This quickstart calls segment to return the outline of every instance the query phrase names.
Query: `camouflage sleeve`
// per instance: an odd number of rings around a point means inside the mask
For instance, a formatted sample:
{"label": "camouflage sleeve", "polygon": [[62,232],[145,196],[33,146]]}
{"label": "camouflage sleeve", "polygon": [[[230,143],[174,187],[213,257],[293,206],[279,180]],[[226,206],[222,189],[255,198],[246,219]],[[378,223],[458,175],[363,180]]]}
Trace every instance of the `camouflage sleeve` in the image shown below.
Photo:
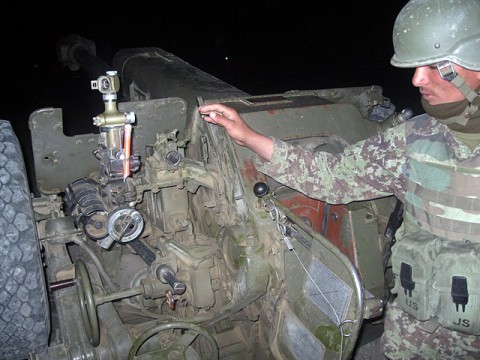
{"label": "camouflage sleeve", "polygon": [[257,164],[258,170],[273,178],[280,183],[295,189],[309,196],[334,204],[378,198],[394,194],[403,202],[404,194],[405,176],[402,171],[406,162],[405,149],[405,126],[403,124],[370,138],[352,145],[344,149],[343,153],[335,154],[320,152],[315,153],[297,146],[275,139],[273,156],[270,162],[258,159]]}

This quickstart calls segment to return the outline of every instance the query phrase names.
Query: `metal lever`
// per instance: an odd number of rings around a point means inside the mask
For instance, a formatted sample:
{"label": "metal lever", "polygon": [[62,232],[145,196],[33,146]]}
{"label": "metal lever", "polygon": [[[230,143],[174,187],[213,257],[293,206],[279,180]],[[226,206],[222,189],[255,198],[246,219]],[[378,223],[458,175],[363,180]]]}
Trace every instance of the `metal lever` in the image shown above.
{"label": "metal lever", "polygon": [[70,287],[76,284],[76,279],[74,278],[69,278],[71,279],[67,279],[54,282],[50,283],[49,287],[49,291],[52,292],[56,291],[57,290],[65,288]]}
{"label": "metal lever", "polygon": [[175,277],[175,273],[171,267],[167,265],[162,265],[156,270],[157,277],[159,280],[170,285],[172,288],[174,293],[178,295],[182,294],[186,291],[186,287],[185,283],[180,281]]}

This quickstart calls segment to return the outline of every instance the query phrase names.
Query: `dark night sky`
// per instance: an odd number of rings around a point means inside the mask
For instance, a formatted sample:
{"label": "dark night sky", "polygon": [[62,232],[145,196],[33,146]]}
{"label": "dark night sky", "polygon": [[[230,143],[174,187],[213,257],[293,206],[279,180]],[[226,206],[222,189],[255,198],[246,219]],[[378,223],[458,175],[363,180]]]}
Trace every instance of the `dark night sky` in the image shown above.
{"label": "dark night sky", "polygon": [[[220,2],[198,1],[158,1],[152,2],[35,1],[27,5],[19,4],[3,14],[1,26],[2,50],[2,84],[0,96],[0,118],[10,120],[23,140],[29,114],[36,109],[47,107],[63,107],[65,117],[77,106],[88,112],[88,107],[81,99],[82,94],[91,91],[88,78],[81,72],[72,72],[61,66],[56,57],[56,41],[65,35],[74,33],[95,41],[98,55],[109,64],[117,51],[123,48],[152,46],[162,48],[175,54],[195,66],[253,95],[282,92],[295,89],[323,89],[377,84],[384,88],[384,94],[400,109],[409,106],[419,112],[419,95],[410,82],[413,71],[393,68],[389,62],[393,52],[391,41],[392,28],[396,16],[406,1],[381,0],[347,1],[343,0],[283,2],[263,1]],[[84,120],[90,122],[94,114],[90,114]]]}

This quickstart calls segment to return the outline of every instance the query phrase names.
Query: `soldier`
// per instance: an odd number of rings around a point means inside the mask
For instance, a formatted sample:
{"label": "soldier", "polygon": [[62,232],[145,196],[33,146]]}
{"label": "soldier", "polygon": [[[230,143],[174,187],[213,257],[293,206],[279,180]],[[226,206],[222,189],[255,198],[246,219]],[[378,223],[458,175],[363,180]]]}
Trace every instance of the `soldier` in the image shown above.
{"label": "soldier", "polygon": [[348,147],[341,154],[315,153],[258,133],[246,124],[236,111],[221,104],[203,105],[199,110],[208,122],[222,126],[237,144],[250,148],[260,156],[258,169],[278,181],[312,197],[331,203],[348,203],[352,201],[377,198],[393,194],[404,203],[405,213],[402,227],[397,231],[395,244],[392,249],[392,266],[395,278],[394,299],[386,305],[385,330],[382,338],[385,356],[390,359],[480,359],[480,215],[480,2],[476,0],[410,0],[398,15],[393,28],[394,53],[390,64],[404,68],[415,68],[412,84],[419,88],[425,113],[375,136]]}

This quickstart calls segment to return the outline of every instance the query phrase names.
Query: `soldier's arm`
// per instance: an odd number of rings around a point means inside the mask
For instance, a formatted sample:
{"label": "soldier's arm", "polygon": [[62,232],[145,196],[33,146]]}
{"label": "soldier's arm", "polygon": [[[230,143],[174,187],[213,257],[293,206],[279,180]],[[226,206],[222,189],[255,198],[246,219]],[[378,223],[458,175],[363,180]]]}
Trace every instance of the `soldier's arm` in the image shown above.
{"label": "soldier's arm", "polygon": [[293,188],[311,197],[335,204],[376,198],[394,194],[401,199],[403,198],[405,179],[402,169],[405,164],[405,139],[404,126],[400,126],[345,148],[343,152],[336,154],[324,152],[314,152],[299,146],[275,139],[272,158],[268,162],[260,160],[257,164],[257,169],[283,184]]}

